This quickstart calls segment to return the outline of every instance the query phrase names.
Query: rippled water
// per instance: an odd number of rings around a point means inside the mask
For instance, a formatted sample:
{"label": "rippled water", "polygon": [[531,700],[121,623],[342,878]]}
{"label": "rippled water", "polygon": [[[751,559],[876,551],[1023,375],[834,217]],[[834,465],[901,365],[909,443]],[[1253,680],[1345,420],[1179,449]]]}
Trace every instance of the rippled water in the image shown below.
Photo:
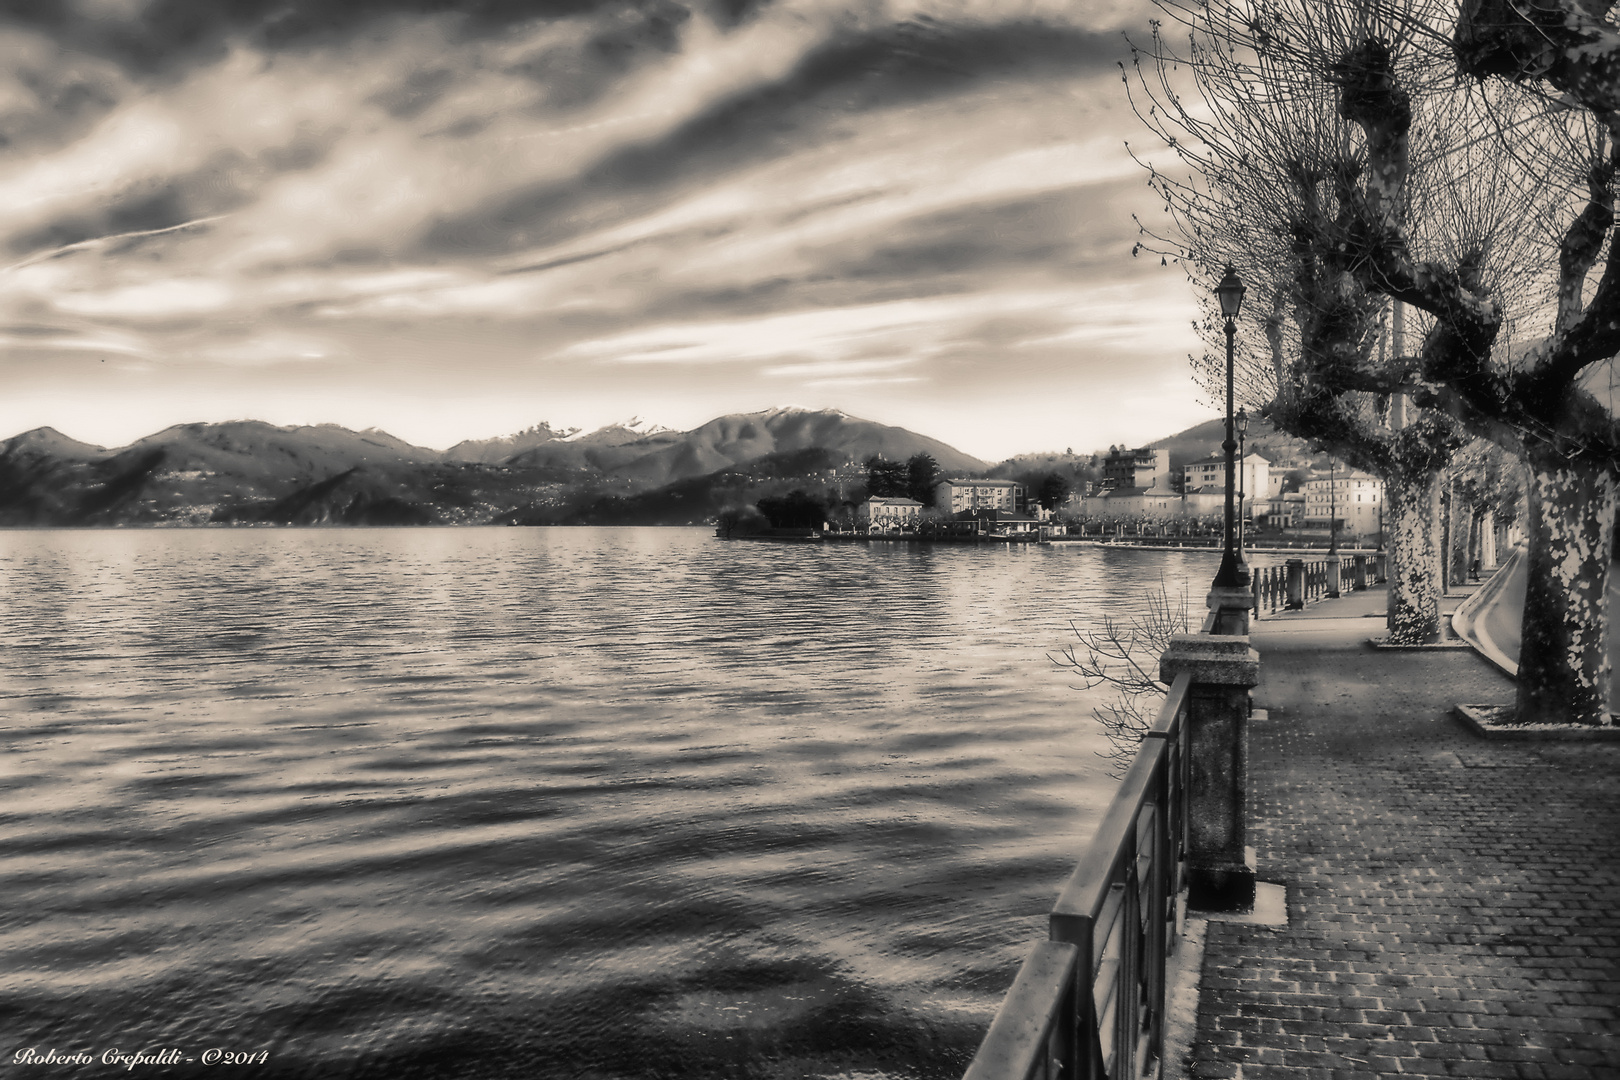
{"label": "rippled water", "polygon": [[[42,1053],[228,1049],[267,1056],[251,1076],[684,1077],[957,1077],[1112,790],[1089,704],[1047,655],[1072,639],[1068,622],[1133,610],[1160,579],[1201,599],[1214,555],[1072,547],[726,544],[698,530],[331,530],[0,532],[6,624],[0,639],[0,879],[0,1061],[27,1047]],[[131,1075],[220,1074],[183,1062],[138,1066]]]}

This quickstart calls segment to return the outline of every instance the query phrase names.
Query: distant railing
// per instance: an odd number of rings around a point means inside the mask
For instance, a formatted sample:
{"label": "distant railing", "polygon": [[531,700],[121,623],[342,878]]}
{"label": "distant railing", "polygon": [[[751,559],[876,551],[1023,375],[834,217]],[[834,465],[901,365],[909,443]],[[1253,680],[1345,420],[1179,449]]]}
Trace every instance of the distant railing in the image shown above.
{"label": "distant railing", "polygon": [[1282,564],[1252,571],[1251,576],[1255,615],[1261,615],[1273,613],[1286,607],[1287,601],[1286,589],[1287,581],[1286,567]]}
{"label": "distant railing", "polygon": [[[1166,962],[1180,941],[1180,901],[1185,875],[1189,770],[1187,707],[1191,675],[1185,671],[1175,677],[1166,700],[1114,796],[1091,843],[1061,893],[1049,919],[1049,940],[1037,944],[1025,961],[966,1074],[964,1080],[1069,1080],[1123,1080],[1143,1074],[1163,1055],[1165,1032]],[[1208,634],[1214,625],[1214,612],[1203,628]]]}
{"label": "distant railing", "polygon": [[1387,581],[1387,557],[1383,551],[1369,553],[1363,552],[1337,558],[1337,577],[1332,572],[1335,566],[1334,559],[1312,563],[1290,558],[1286,563],[1251,571],[1254,617],[1264,617],[1285,609],[1299,609],[1312,602],[1345,592],[1365,590]]}
{"label": "distant railing", "polygon": [[1308,603],[1322,599],[1326,596],[1328,589],[1327,563],[1325,561],[1305,563],[1305,602]]}

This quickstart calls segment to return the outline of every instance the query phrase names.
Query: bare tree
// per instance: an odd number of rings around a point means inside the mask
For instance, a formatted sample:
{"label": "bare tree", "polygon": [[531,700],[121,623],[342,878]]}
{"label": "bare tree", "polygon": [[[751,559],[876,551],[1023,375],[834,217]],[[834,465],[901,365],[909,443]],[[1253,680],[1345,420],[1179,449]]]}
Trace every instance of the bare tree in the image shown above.
{"label": "bare tree", "polygon": [[[1135,54],[1133,100],[1142,119],[1187,169],[1184,176],[1151,167],[1150,182],[1164,199],[1169,227],[1143,227],[1143,247],[1182,264],[1206,302],[1215,277],[1227,263],[1240,266],[1261,310],[1246,323],[1238,381],[1249,403],[1281,429],[1384,479],[1390,513],[1390,629],[1394,641],[1417,644],[1439,638],[1442,585],[1439,523],[1441,477],[1463,433],[1448,417],[1413,409],[1409,422],[1389,423],[1390,389],[1367,384],[1366,372],[1388,367],[1390,354],[1384,337],[1391,305],[1312,246],[1302,222],[1338,212],[1359,171],[1358,153],[1331,86],[1301,78],[1275,50],[1232,46],[1242,34],[1268,33],[1249,19],[1238,29],[1231,5],[1160,4],[1186,42],[1179,46],[1162,24],[1156,24],[1150,45]],[[1207,385],[1225,378],[1219,319],[1209,309],[1198,327],[1212,348],[1194,363]]]}
{"label": "bare tree", "polygon": [[[1523,457],[1530,469],[1530,554],[1517,709],[1520,721],[1608,722],[1607,625],[1603,610],[1611,548],[1620,426],[1582,381],[1620,348],[1620,260],[1614,241],[1616,35],[1608,5],[1597,0],[1539,0],[1533,5],[1467,0],[1461,16],[1437,0],[1302,0],[1184,3],[1160,3],[1189,29],[1196,50],[1188,61],[1194,99],[1183,107],[1173,68],[1164,95],[1145,111],[1168,106],[1183,130],[1174,145],[1197,179],[1190,185],[1246,212],[1266,266],[1278,266],[1283,248],[1321,270],[1318,278],[1292,270],[1288,296],[1306,304],[1294,374],[1305,395],[1360,408],[1402,395],[1434,418],[1437,450],[1456,437],[1443,429],[1451,420]],[[1376,356],[1365,346],[1367,322],[1354,316],[1374,296],[1409,306],[1422,346]],[[1243,237],[1211,232],[1190,217],[1179,232],[1181,256],[1205,272]],[[1329,282],[1328,292],[1298,287],[1309,279]],[[1304,135],[1287,126],[1305,118]]]}
{"label": "bare tree", "polygon": [[1162,580],[1157,590],[1148,594],[1146,611],[1121,620],[1104,615],[1099,630],[1089,631],[1070,624],[1079,641],[1051,656],[1052,661],[1082,679],[1078,689],[1089,690],[1108,685],[1117,691],[1113,700],[1092,710],[1109,741],[1111,750],[1106,756],[1112,763],[1114,775],[1121,775],[1134,758],[1141,740],[1153,721],[1153,713],[1168,691],[1158,679],[1159,657],[1168,649],[1172,635],[1190,632],[1191,626],[1187,594],[1171,597]]}

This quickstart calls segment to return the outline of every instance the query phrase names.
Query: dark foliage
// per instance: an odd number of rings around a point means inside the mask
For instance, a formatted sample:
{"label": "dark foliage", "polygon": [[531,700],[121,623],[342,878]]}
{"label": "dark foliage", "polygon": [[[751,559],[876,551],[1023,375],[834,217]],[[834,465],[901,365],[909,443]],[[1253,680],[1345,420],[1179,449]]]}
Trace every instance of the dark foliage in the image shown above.
{"label": "dark foliage", "polygon": [[874,497],[908,497],[911,480],[911,473],[909,464],[905,462],[891,462],[875,456],[866,460],[868,492]]}
{"label": "dark foliage", "polygon": [[924,451],[914,455],[906,461],[907,479],[907,488],[905,495],[930,508],[935,504],[935,486],[944,478],[942,470],[933,456]]}
{"label": "dark foliage", "polygon": [[758,501],[757,508],[769,521],[772,528],[783,529],[820,529],[828,516],[828,508],[823,501],[811,497],[801,490],[796,490],[783,497],[768,497]]}

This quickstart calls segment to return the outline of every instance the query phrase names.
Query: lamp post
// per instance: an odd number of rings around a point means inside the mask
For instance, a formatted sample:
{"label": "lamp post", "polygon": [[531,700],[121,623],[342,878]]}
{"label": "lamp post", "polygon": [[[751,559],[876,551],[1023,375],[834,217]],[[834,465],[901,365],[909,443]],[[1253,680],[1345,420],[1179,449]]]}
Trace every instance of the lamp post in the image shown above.
{"label": "lamp post", "polygon": [[1337,464],[1330,458],[1330,542],[1329,551],[1330,555],[1337,553],[1336,486],[1335,472]]}
{"label": "lamp post", "polygon": [[1226,346],[1226,436],[1222,446],[1225,457],[1225,512],[1223,557],[1213,584],[1216,588],[1248,588],[1250,581],[1248,569],[1235,549],[1234,496],[1236,483],[1234,454],[1236,450],[1233,381],[1234,377],[1235,325],[1246,290],[1229,263],[1223,278],[1214,290],[1218,298],[1225,324]]}
{"label": "lamp post", "polygon": [[1245,533],[1246,469],[1246,451],[1244,447],[1248,418],[1246,409],[1240,409],[1235,419],[1238,442],[1237,464],[1238,468],[1237,525],[1237,534],[1236,545],[1238,558],[1242,562]]}

